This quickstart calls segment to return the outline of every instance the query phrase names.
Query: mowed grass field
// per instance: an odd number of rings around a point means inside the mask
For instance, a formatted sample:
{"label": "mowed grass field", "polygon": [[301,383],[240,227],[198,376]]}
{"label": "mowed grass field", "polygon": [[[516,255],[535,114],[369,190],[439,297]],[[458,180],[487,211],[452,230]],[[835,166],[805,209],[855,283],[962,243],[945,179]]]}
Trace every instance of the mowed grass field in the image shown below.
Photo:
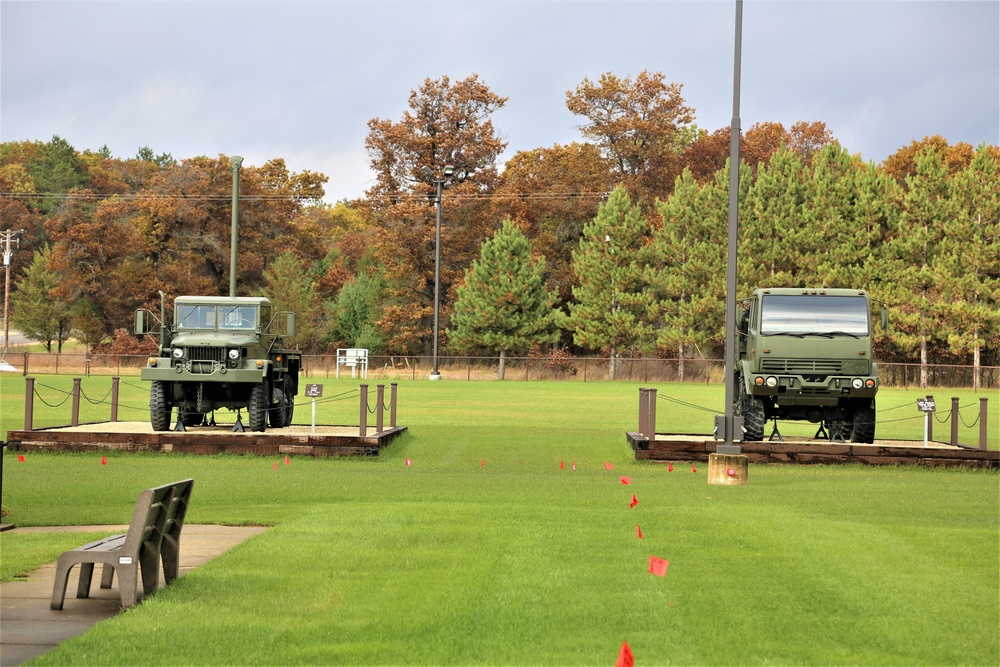
{"label": "mowed grass field", "polygon": [[[3,503],[18,526],[125,523],[140,489],[187,476],[197,479],[188,520],[195,523],[266,524],[269,530],[182,578],[147,601],[44,655],[36,664],[612,664],[626,640],[639,664],[1000,664],[1000,479],[995,471],[847,466],[751,466],[747,487],[707,486],[705,467],[636,462],[623,434],[637,427],[638,384],[612,383],[400,382],[398,419],[409,431],[375,458],[315,459],[112,454],[103,466],[98,455],[4,454]],[[1,533],[0,573],[9,578],[56,557],[65,544]],[[880,411],[897,403],[877,436],[922,438],[922,421],[910,419],[921,391],[881,393]],[[661,400],[658,411],[660,431],[709,432],[713,413]],[[659,391],[694,405],[721,410],[722,387],[674,384]],[[356,422],[357,399],[319,403],[319,422]],[[12,383],[3,378],[3,429],[17,428]],[[142,384],[123,389],[123,404],[143,405]],[[651,554],[670,561],[664,578],[648,573]],[[327,381],[326,396],[349,392],[357,382]],[[297,407],[296,423],[308,421],[309,404]]]}

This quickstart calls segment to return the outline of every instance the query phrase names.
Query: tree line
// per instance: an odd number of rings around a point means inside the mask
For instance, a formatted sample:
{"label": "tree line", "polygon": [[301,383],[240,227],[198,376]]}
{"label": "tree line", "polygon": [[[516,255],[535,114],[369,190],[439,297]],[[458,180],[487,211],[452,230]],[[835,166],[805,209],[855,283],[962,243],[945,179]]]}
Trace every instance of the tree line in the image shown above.
{"label": "tree line", "polygon": [[[399,120],[372,118],[365,144],[375,176],[373,185],[358,200],[324,203],[324,174],[290,171],[281,158],[242,169],[238,293],[266,296],[298,315],[297,346],[311,353],[347,346],[400,354],[430,353],[432,339],[437,180],[442,181],[441,348],[444,352],[506,354],[586,352],[611,356],[720,357],[723,349],[730,129],[699,129],[678,85],[656,71],[633,77],[608,73],[566,92],[567,108],[580,119],[581,142],[517,152],[503,166],[498,162],[506,146],[491,118],[507,102],[477,77],[427,79],[410,96]],[[914,141],[876,165],[848,152],[821,121],[801,122],[787,129],[781,123],[758,123],[741,135],[739,281],[741,293],[758,286],[849,287],[867,289],[893,312],[893,327],[877,341],[880,360],[983,365],[1000,364],[1000,150],[994,146],[950,145],[938,135]],[[25,231],[13,260],[12,326],[55,350],[70,336],[112,352],[138,352],[151,344],[127,333],[135,308],[158,308],[159,295],[227,294],[231,173],[227,156],[176,159],[143,146],[133,158],[113,157],[107,148],[79,151],[58,136],[47,142],[10,142],[0,145],[0,225]]]}

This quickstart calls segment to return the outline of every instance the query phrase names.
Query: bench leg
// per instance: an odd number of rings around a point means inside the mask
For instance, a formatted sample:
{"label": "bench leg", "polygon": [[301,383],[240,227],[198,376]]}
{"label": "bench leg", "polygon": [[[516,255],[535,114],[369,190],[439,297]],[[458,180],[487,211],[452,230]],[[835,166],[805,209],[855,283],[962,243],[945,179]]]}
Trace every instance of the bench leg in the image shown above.
{"label": "bench leg", "polygon": [[124,608],[134,607],[137,603],[138,594],[137,590],[138,574],[138,564],[134,563],[129,565],[120,565],[118,575],[121,600],[121,606]]}
{"label": "bench leg", "polygon": [[100,587],[103,589],[110,589],[112,586],[114,574],[114,567],[108,563],[104,563],[103,565],[101,582]]}
{"label": "bench leg", "polygon": [[80,568],[78,588],[76,597],[83,599],[88,598],[93,573],[94,563],[84,562],[80,564]]}
{"label": "bench leg", "polygon": [[160,548],[165,584],[169,584],[178,577],[179,563],[179,545],[174,543],[174,541],[164,538]]}
{"label": "bench leg", "polygon": [[58,561],[54,582],[53,591],[50,607],[53,610],[62,610],[70,572],[75,563],[70,560],[61,557]]}

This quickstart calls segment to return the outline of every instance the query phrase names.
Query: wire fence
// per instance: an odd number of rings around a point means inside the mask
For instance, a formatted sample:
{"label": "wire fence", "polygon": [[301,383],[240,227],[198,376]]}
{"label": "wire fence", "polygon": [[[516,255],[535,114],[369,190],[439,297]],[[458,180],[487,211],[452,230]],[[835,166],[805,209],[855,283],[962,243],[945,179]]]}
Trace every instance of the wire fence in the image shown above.
{"label": "wire fence", "polygon": [[[652,357],[619,358],[613,361],[605,357],[577,357],[555,353],[550,356],[506,357],[504,380],[511,381],[567,380],[572,381],[685,382],[722,383],[725,377],[723,361],[718,359],[663,359]],[[3,359],[24,375],[54,374],[138,376],[148,357],[144,355],[113,355],[73,353],[9,353]],[[889,387],[920,387],[922,370],[926,371],[927,388],[939,387],[1000,389],[1000,366],[974,367],[970,365],[921,365],[917,363],[879,363],[880,384]],[[379,355],[368,357],[367,378],[374,380],[428,379],[434,367],[434,359],[430,356]],[[501,358],[478,356],[440,356],[437,369],[445,380],[481,381],[498,379]],[[302,355],[302,375],[304,379],[317,378],[352,377],[360,376],[360,369],[337,365],[337,355]]]}

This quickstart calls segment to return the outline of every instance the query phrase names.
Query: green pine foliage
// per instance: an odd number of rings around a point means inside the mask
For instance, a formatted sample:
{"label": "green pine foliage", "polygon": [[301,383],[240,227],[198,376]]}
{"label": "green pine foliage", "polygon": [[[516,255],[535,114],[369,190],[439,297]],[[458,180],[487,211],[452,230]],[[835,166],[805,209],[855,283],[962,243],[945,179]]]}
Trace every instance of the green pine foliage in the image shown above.
{"label": "green pine foliage", "polygon": [[[625,351],[632,355],[651,349],[654,337],[652,315],[656,310],[656,300],[648,285],[642,249],[648,241],[649,227],[638,205],[633,205],[624,187],[617,187],[600,207],[596,218],[585,226],[578,248],[573,254],[573,270],[580,284],[573,288],[574,303],[570,304],[569,329],[573,331],[575,343],[583,347],[607,353],[614,361]],[[614,379],[616,363],[609,364],[609,379]]]}
{"label": "green pine foliage", "polygon": [[41,250],[35,251],[32,262],[26,269],[10,299],[12,308],[11,321],[14,327],[20,330],[29,339],[41,342],[50,353],[55,342],[57,352],[61,352],[62,345],[71,333],[71,314],[69,305],[61,301],[53,299],[51,295],[59,281],[59,275],[48,268],[48,261],[51,254],[50,246],[44,246]]}
{"label": "green pine foliage", "polygon": [[506,354],[526,352],[534,343],[551,343],[558,339],[558,311],[553,310],[554,295],[546,289],[544,279],[545,261],[541,258],[532,258],[530,241],[508,218],[492,238],[483,243],[480,256],[466,273],[463,285],[459,288],[448,334],[450,344],[461,351],[482,348],[499,351],[501,359],[499,379],[503,379]]}

